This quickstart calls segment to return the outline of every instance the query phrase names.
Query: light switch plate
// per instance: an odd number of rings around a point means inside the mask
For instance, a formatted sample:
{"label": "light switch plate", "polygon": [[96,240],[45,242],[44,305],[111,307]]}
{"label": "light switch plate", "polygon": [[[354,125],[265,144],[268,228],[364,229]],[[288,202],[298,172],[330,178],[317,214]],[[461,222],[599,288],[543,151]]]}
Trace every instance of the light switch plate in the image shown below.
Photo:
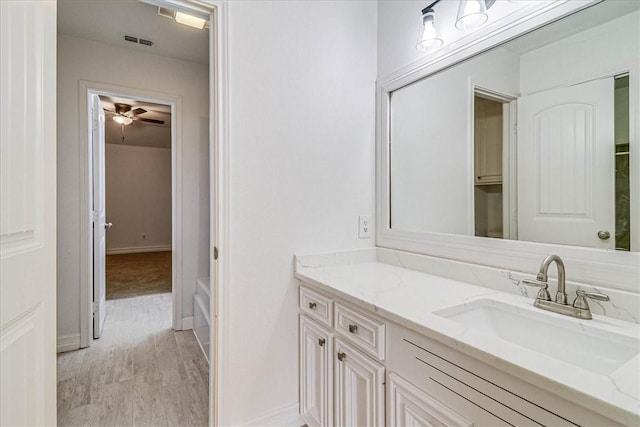
{"label": "light switch plate", "polygon": [[371,236],[370,217],[367,215],[360,215],[359,218],[359,238],[370,238]]}

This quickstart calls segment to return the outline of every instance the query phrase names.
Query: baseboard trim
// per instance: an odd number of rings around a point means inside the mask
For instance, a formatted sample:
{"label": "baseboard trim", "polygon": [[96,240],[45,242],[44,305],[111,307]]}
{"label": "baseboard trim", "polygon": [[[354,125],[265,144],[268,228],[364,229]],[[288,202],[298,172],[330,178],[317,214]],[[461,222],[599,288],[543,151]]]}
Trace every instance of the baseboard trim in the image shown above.
{"label": "baseboard trim", "polygon": [[172,245],[162,245],[139,247],[112,248],[106,250],[106,255],[121,254],[142,253],[153,252],[172,251]]}
{"label": "baseboard trim", "polygon": [[182,321],[181,330],[189,330],[193,329],[193,320],[194,320],[193,316],[188,317],[182,318]]}
{"label": "baseboard trim", "polygon": [[241,424],[245,426],[256,426],[266,427],[270,426],[287,427],[299,427],[305,424],[305,422],[299,413],[299,403],[296,402],[268,412],[256,418]]}
{"label": "baseboard trim", "polygon": [[57,336],[57,353],[67,352],[75,350],[80,349],[81,345],[80,334],[71,334],[73,335]]}

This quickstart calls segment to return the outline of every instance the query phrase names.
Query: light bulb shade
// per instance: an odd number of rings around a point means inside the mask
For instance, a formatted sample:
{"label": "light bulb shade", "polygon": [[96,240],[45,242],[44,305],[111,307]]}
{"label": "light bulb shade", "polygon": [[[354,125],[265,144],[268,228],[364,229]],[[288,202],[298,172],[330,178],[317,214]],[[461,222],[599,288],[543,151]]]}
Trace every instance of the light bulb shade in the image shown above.
{"label": "light bulb shade", "polygon": [[435,12],[431,9],[424,11],[422,17],[422,21],[419,30],[418,38],[416,46],[417,50],[425,52],[437,49],[443,45],[443,39],[439,30],[435,24]]}
{"label": "light bulb shade", "polygon": [[207,21],[205,19],[197,17],[178,11],[176,11],[175,18],[176,22],[199,29],[203,29]]}
{"label": "light bulb shade", "polygon": [[113,120],[117,123],[121,125],[129,125],[134,121],[130,117],[122,115],[115,115],[114,117],[113,115]]}
{"label": "light bulb shade", "polygon": [[488,18],[486,4],[485,0],[460,0],[455,27],[461,30],[467,30],[477,28],[484,24]]}

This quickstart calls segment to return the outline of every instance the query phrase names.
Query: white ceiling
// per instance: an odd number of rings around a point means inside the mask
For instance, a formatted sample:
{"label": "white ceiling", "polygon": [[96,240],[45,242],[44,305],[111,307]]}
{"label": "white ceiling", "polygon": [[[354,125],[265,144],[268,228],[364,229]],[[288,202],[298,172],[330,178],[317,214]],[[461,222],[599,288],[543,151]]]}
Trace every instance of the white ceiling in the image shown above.
{"label": "white ceiling", "polygon": [[[105,124],[105,142],[108,144],[115,144],[139,146],[159,148],[171,148],[171,110],[170,106],[166,105],[143,102],[131,99],[114,97],[100,96],[102,107],[107,110]],[[136,120],[131,124],[123,127],[112,120],[113,115],[108,113],[108,111],[114,111],[114,103],[123,103],[131,105],[133,109],[140,107],[148,111],[138,116],[142,117],[166,121],[164,124],[155,124]]]}
{"label": "white ceiling", "polygon": [[[108,43],[130,48],[143,52],[161,55],[204,64],[208,63],[208,29],[200,30],[177,23],[175,20],[158,15],[158,7],[135,0],[58,0],[57,5],[58,32],[74,36]],[[124,41],[122,34],[126,34],[154,41],[156,46],[149,47]]]}

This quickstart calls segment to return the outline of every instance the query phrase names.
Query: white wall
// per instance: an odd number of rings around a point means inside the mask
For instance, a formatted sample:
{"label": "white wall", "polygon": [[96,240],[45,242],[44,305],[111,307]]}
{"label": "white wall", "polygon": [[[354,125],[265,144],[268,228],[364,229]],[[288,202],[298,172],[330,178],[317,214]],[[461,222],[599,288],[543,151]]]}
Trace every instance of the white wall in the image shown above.
{"label": "white wall", "polygon": [[171,149],[144,147],[132,145],[106,144],[106,221],[113,223],[113,227],[107,230],[106,237],[107,253],[114,252],[120,253],[166,247],[171,247],[172,227],[171,218]]}
{"label": "white wall", "polygon": [[333,1],[274,2],[229,2],[230,153],[231,173],[229,305],[229,343],[225,350],[227,387],[223,392],[223,411],[228,415],[225,425],[255,420],[268,413],[297,415],[298,407],[298,320],[297,309],[298,285],[293,276],[293,255],[374,246],[374,239],[357,239],[358,214],[374,214],[376,26],[376,2]]}
{"label": "white wall", "polygon": [[79,118],[79,79],[172,94],[183,96],[183,123],[181,159],[184,174],[182,178],[183,240],[176,243],[183,254],[183,317],[192,316],[192,295],[195,290],[195,277],[208,275],[208,217],[208,108],[208,66],[140,52],[121,47],[59,34],[58,39],[58,120],[57,124],[58,158],[58,262],[57,267],[58,295],[58,336],[78,335],[80,331],[80,287],[89,285],[80,282],[79,247],[80,201]]}
{"label": "white wall", "polygon": [[516,97],[519,90],[519,59],[517,55],[503,49],[495,50],[449,69],[446,73],[440,73],[393,92],[391,99],[391,154],[391,214],[392,228],[400,230],[474,235],[473,221],[474,207],[472,203],[473,179],[473,147],[471,131],[473,116],[473,86]]}

